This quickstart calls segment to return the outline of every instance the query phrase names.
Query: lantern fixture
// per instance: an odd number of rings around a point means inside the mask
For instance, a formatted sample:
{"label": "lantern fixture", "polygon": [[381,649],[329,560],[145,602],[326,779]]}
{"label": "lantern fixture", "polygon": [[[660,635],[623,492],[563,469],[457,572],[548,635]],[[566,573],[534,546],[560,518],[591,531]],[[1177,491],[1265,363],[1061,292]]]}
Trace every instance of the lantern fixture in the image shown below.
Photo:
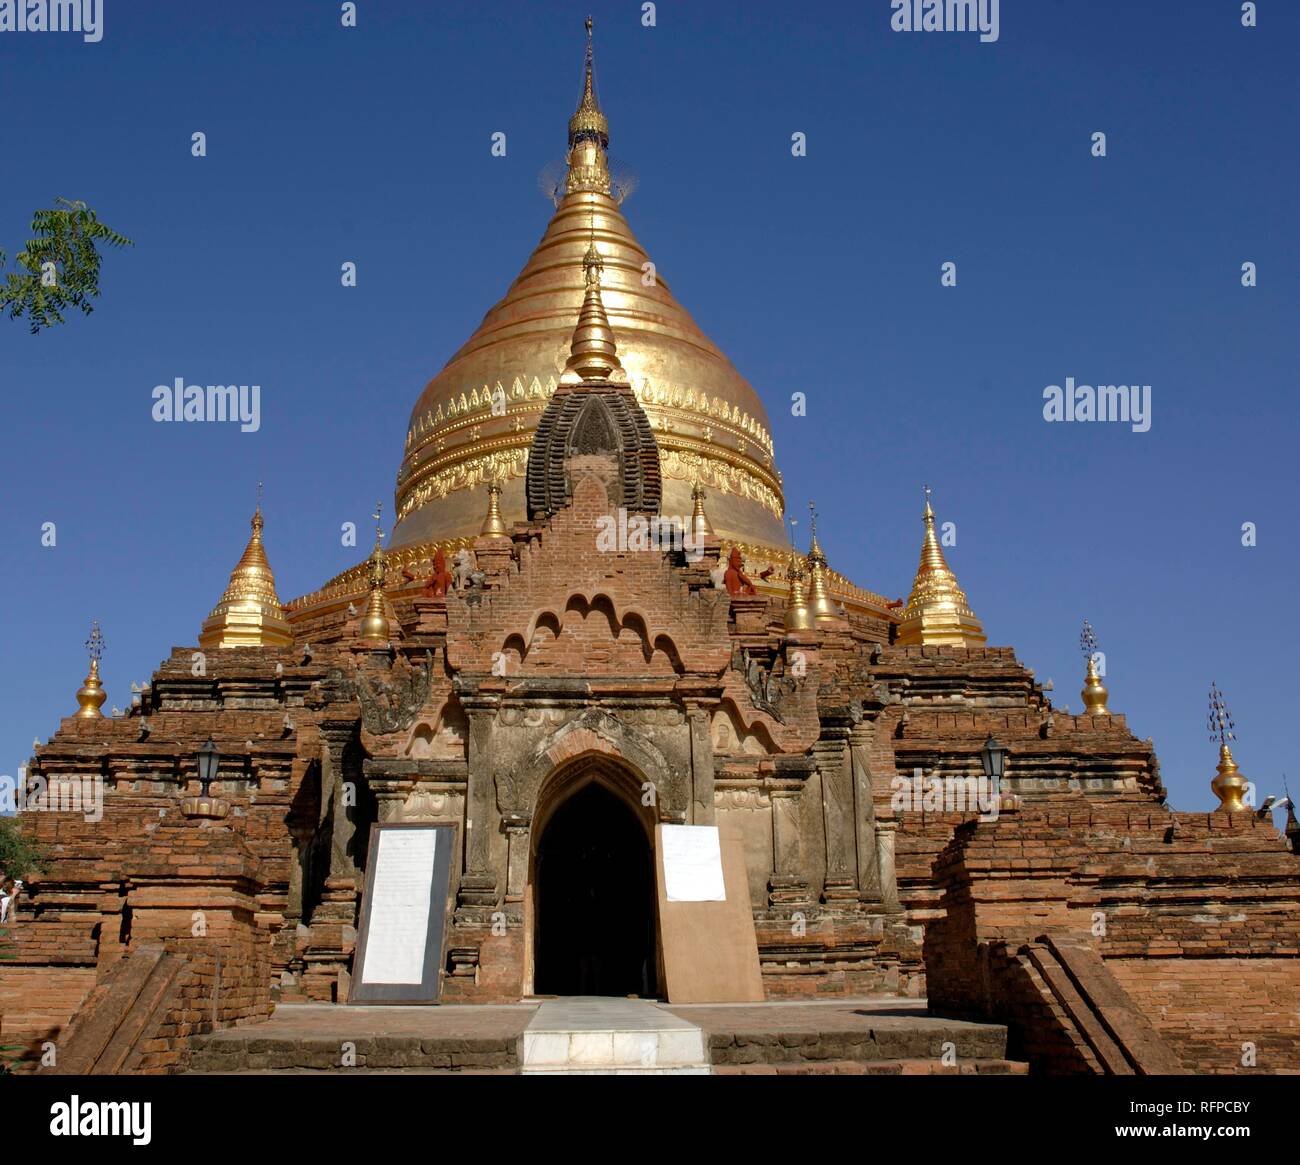
{"label": "lantern fixture", "polygon": [[980,756],[985,777],[996,785],[1004,777],[1006,760],[1008,749],[990,735],[983,745]]}
{"label": "lantern fixture", "polygon": [[210,785],[216,778],[218,771],[220,754],[211,737],[200,747],[197,754],[199,779],[201,784],[202,797],[208,797]]}

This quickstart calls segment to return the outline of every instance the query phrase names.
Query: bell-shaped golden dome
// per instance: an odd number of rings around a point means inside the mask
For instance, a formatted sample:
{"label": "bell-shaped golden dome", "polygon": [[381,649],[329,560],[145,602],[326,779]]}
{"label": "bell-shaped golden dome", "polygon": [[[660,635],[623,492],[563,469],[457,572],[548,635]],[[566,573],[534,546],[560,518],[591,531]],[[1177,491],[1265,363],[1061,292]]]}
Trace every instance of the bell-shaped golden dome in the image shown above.
{"label": "bell-shaped golden dome", "polygon": [[782,484],[775,468],[767,415],[755,392],[676,300],[623,217],[608,171],[606,122],[595,98],[589,57],[587,81],[569,135],[568,171],[563,194],[538,246],[502,300],[489,311],[477,330],[426,388],[413,409],[396,488],[397,521],[393,547],[474,537],[481,523],[487,482],[502,482],[501,508],[507,524],[526,518],[524,479],[529,448],[540,417],[565,368],[577,319],[588,292],[583,260],[594,244],[601,263],[600,291],[621,362],[659,443],[664,488],[661,512],[690,516],[695,482],[710,488],[710,516],[720,538],[776,549],[784,545]]}

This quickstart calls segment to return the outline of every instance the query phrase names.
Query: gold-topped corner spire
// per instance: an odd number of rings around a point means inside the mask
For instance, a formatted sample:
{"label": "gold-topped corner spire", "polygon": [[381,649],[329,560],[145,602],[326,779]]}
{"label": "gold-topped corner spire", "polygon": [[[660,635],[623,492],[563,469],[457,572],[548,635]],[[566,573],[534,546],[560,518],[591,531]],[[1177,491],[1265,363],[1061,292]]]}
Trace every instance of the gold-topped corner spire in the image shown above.
{"label": "gold-topped corner spire", "polygon": [[589,15],[586,21],[587,40],[583,91],[577,108],[568,124],[568,173],[565,186],[566,192],[589,191],[610,195],[612,190],[608,164],[609,125],[595,92],[593,29],[593,19]]}
{"label": "gold-topped corner spire", "polygon": [[788,593],[783,623],[787,631],[803,631],[812,630],[815,626],[815,619],[808,605],[804,578],[803,559],[796,553],[791,553],[787,567]]}
{"label": "gold-topped corner spire", "polygon": [[589,381],[629,384],[628,377],[619,360],[613,332],[608,319],[601,295],[601,280],[604,266],[603,259],[593,237],[583,259],[585,295],[571,342],[571,352],[560,380],[560,384],[573,385]]}
{"label": "gold-topped corner spire", "polygon": [[1089,621],[1085,619],[1080,638],[1080,645],[1086,660],[1086,670],[1085,685],[1081,693],[1086,715],[1105,716],[1111,715],[1107,706],[1108,691],[1103,683],[1097,666],[1098,642],[1094,631]]}
{"label": "gold-topped corner spire", "polygon": [[1249,786],[1247,779],[1241,774],[1230,749],[1229,741],[1235,739],[1235,725],[1222,694],[1212,681],[1209,697],[1209,709],[1208,724],[1210,740],[1220,744],[1220,755],[1215,777],[1211,782],[1211,789],[1220,802],[1215,812],[1245,812],[1248,808],[1243,798]]}
{"label": "gold-topped corner spire", "polygon": [[287,647],[293,643],[293,634],[277,595],[273,573],[266,555],[262,539],[264,523],[260,507],[261,483],[259,483],[257,507],[250,523],[251,536],[230,577],[228,585],[217,605],[203,623],[198,644],[203,649],[246,647]]}
{"label": "gold-topped corner spire", "polygon": [[500,504],[501,486],[499,480],[493,479],[487,484],[488,502],[488,511],[480,532],[480,536],[489,537],[508,537],[509,531],[502,515]]}
{"label": "gold-topped corner spire", "polygon": [[817,534],[817,514],[814,502],[808,502],[811,519],[810,548],[806,559],[809,573],[808,609],[813,620],[819,623],[842,618],[838,608],[830,596],[827,581],[828,561],[820,545]]}
{"label": "gold-topped corner spire", "polygon": [[362,640],[377,644],[387,645],[391,637],[391,626],[385,612],[384,585],[386,574],[386,557],[382,542],[383,532],[380,523],[383,502],[378,502],[373,516],[376,522],[375,546],[369,559],[369,576],[370,588],[366,611],[359,627],[359,635]]}
{"label": "gold-topped corner spire", "polygon": [[106,694],[101,681],[99,671],[99,661],[106,647],[98,620],[93,620],[90,634],[85,644],[90,658],[90,663],[87,675],[76,695],[79,710],[74,714],[78,718],[87,719],[102,718],[101,708],[106,699]]}
{"label": "gold-topped corner spire", "polygon": [[946,561],[935,532],[935,515],[931,505],[931,489],[926,485],[923,518],[925,532],[919,567],[898,630],[897,643],[901,646],[927,645],[982,646],[986,641],[982,626],[968,604],[967,599]]}

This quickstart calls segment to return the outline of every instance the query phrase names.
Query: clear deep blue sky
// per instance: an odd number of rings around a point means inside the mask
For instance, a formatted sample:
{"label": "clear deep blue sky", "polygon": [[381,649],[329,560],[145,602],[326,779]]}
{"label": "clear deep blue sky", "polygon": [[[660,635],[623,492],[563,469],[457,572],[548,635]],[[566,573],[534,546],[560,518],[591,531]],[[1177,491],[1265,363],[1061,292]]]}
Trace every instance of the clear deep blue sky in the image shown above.
{"label": "clear deep blue sky", "polygon": [[[104,39],[0,34],[0,246],[17,251],[34,210],[59,196],[84,199],[137,246],[107,256],[97,312],[34,338],[21,323],[0,321],[3,698],[0,702],[0,772],[12,773],[75,706],[90,618],[104,622],[108,702],[122,707],[173,645],[193,644],[245,541],[257,480],[265,480],[266,542],[283,599],[306,592],[357,560],[337,532],[391,496],[411,404],[521,268],[550,216],[536,174],[563,151],[566,122],[578,97],[584,14],[595,10],[599,91],[612,125],[612,148],[642,179],[625,212],[677,296],[758,390],[769,411],[791,512],[816,497],[831,563],[873,590],[905,596],[918,561],[922,483],[959,534],[949,558],[994,644],[1008,645],[1079,712],[1079,622],[1090,617],[1108,657],[1111,706],[1156,743],[1175,807],[1207,810],[1216,755],[1203,727],[1210,679],[1223,687],[1238,723],[1238,762],[1269,793],[1287,768],[1297,660],[1295,401],[1297,366],[1297,3],[1261,0],[1260,29],[1243,30],[1234,0],[1002,0],[1000,39],[890,32],[888,3],[659,3],[657,28],[642,28],[639,2],[521,3],[361,0],[359,28],[343,30],[333,0],[203,3],[106,0]],[[193,383],[260,383],[262,429],[153,423],[151,389],[180,375]],[[1042,389],[1070,375],[1085,383],[1151,383],[1152,429],[1043,422]],[[359,263],[360,287],[340,288],[342,261]],[[943,261],[958,262],[958,288],[940,288]],[[1259,263],[1259,288],[1239,285],[1245,260]],[[1090,157],[1090,134],[1108,133],[1108,158]],[[492,132],[508,133],[507,158],[490,157]],[[790,416],[792,392],[808,393],[808,417]],[[208,158],[190,156],[193,131],[208,134]],[[791,157],[792,132],[807,133],[808,157]],[[1241,547],[1244,521],[1258,524],[1258,547]],[[40,546],[44,521],[57,522],[57,547]]]}

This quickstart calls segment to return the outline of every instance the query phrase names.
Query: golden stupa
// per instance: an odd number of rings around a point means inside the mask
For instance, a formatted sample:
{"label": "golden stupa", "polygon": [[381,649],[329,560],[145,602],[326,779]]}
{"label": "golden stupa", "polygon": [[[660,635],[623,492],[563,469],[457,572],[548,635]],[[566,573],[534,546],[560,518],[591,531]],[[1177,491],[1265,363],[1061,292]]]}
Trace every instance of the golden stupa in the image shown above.
{"label": "golden stupa", "polygon": [[[488,484],[496,482],[501,491],[496,510],[505,531],[526,518],[525,479],[530,448],[543,410],[569,367],[575,326],[592,297],[587,257],[595,254],[605,323],[617,345],[617,360],[652,426],[659,450],[663,515],[692,515],[696,485],[708,488],[710,521],[725,554],[739,547],[752,577],[771,567],[772,582],[758,580],[760,593],[784,595],[783,574],[788,558],[783,527],[784,498],[765,409],[754,390],[677,301],[619,209],[624,191],[609,170],[609,122],[597,100],[590,23],[581,98],[568,124],[567,168],[555,191],[556,207],[541,240],[504,296],[422,392],[412,412],[395,489],[396,521],[386,554],[391,570],[423,569],[439,548],[449,555],[472,546],[482,527]],[[308,622],[368,593],[369,568],[363,561],[285,606],[293,623]],[[888,600],[825,566],[821,574],[828,594],[847,609],[894,621]]]}
{"label": "golden stupa", "polygon": [[424,390],[412,412],[396,492],[398,518],[392,546],[474,536],[483,517],[482,489],[494,478],[503,484],[501,507],[507,523],[525,519],[524,477],[528,451],[539,417],[563,370],[585,293],[583,254],[595,244],[602,260],[601,293],[618,345],[618,354],[660,445],[664,488],[662,512],[690,515],[693,487],[698,481],[710,489],[712,522],[721,538],[778,549],[782,544],[783,485],[774,464],[768,417],[754,390],[681,306],[624,219],[608,164],[608,123],[596,97],[589,29],[583,93],[569,127],[568,169],[557,207],[540,242],[501,301],[489,310],[479,327]]}
{"label": "golden stupa", "polygon": [[927,645],[982,646],[986,641],[982,626],[968,604],[967,599],[946,561],[935,532],[935,518],[927,487],[923,519],[925,531],[920,561],[912,589],[898,629],[897,644],[901,646]]}
{"label": "golden stupa", "polygon": [[239,647],[285,647],[293,644],[293,634],[276,593],[274,577],[262,543],[263,520],[259,503],[251,522],[252,534],[219,602],[202,626],[198,645],[204,650]]}

